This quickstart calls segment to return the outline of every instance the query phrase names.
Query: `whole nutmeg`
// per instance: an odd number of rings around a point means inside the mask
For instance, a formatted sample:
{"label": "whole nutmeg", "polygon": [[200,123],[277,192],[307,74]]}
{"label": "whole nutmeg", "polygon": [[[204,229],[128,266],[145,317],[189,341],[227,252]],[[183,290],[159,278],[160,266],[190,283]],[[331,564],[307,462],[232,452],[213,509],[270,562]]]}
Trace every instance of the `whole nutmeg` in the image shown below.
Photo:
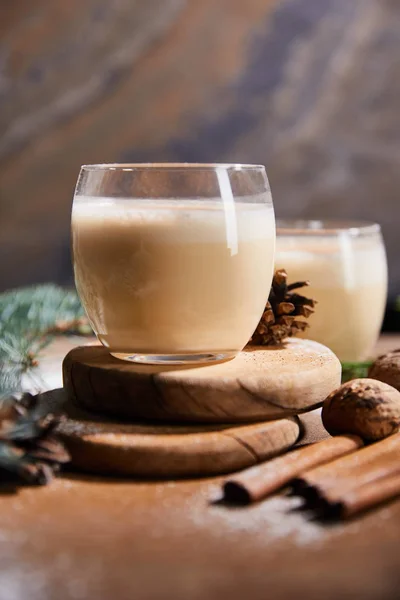
{"label": "whole nutmeg", "polygon": [[368,375],[370,378],[379,380],[388,384],[400,391],[400,349],[398,349],[378,357],[369,369]]}
{"label": "whole nutmeg", "polygon": [[400,392],[388,384],[372,379],[355,379],[342,385],[328,396],[323,405],[322,412],[322,420],[327,431],[333,435],[341,433],[348,433],[358,435],[367,441],[375,441],[388,436],[398,431],[400,427]]}

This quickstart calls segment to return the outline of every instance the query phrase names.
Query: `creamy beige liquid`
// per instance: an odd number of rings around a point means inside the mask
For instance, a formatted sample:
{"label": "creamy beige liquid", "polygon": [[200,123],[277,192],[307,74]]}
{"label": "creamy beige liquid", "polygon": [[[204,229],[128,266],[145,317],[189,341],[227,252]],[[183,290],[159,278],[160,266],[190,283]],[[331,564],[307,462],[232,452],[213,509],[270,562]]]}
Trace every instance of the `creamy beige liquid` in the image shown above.
{"label": "creamy beige liquid", "polygon": [[311,285],[305,290],[304,294],[318,301],[315,312],[309,319],[310,328],[301,336],[323,343],[332,349],[342,361],[356,361],[368,358],[379,334],[385,307],[387,291],[387,271],[385,251],[379,234],[368,236],[352,237],[345,233],[336,237],[319,235],[305,236],[279,236],[278,230],[276,257],[276,268],[286,268],[289,281],[309,280]]}
{"label": "creamy beige liquid", "polygon": [[224,209],[220,201],[181,201],[89,198],[77,196],[73,204],[72,225],[74,264],[77,289],[96,333],[102,343],[116,353],[166,354],[237,352],[246,344],[258,323],[269,294],[274,261],[275,227],[273,209],[263,204],[242,202]]}

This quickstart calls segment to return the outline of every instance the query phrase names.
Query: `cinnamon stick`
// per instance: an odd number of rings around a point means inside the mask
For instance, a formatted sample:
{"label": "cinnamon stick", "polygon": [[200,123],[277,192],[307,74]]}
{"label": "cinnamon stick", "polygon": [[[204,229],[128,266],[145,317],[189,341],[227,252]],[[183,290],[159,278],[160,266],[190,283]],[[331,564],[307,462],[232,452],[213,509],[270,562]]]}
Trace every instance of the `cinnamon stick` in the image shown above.
{"label": "cinnamon stick", "polygon": [[294,491],[305,498],[309,506],[326,516],[348,517],[400,493],[400,434],[396,434],[358,451],[351,455],[340,458],[324,465],[306,472],[292,482]]}
{"label": "cinnamon stick", "polygon": [[325,495],[334,499],[337,495],[375,479],[393,474],[399,466],[400,446],[400,434],[395,434],[383,440],[370,445],[350,455],[338,458],[328,463],[307,471],[293,481],[292,485],[295,491],[301,492],[303,488],[323,490]]}
{"label": "cinnamon stick", "polygon": [[294,478],[315,466],[323,464],[350,453],[363,446],[362,438],[352,435],[344,435],[330,438],[326,440],[307,446],[298,449],[259,465],[250,468],[226,480],[223,485],[224,499],[229,502],[246,504],[260,500],[275,491],[282,487]]}
{"label": "cinnamon stick", "polygon": [[400,471],[397,474],[374,481],[363,486],[356,491],[353,490],[341,499],[340,516],[344,518],[352,517],[360,512],[400,495]]}

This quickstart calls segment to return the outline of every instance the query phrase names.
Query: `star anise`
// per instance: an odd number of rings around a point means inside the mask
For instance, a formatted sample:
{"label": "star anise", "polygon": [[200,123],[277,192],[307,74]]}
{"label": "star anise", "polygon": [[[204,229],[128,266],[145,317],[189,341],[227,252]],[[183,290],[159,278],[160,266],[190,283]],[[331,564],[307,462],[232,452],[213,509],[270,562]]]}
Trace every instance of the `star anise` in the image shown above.
{"label": "star anise", "polygon": [[70,458],[68,453],[54,432],[62,417],[48,413],[44,413],[38,397],[25,392],[21,397],[9,396],[0,400],[0,472],[3,476],[7,474],[13,474],[30,484],[42,485],[48,483],[61,465],[68,462]]}

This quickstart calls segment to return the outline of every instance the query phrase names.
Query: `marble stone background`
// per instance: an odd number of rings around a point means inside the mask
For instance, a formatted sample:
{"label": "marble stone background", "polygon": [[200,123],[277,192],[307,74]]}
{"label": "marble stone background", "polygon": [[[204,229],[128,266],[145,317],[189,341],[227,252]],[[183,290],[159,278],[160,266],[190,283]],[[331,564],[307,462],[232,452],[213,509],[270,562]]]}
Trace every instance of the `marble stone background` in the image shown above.
{"label": "marble stone background", "polygon": [[0,2],[0,289],[42,281],[71,282],[69,223],[72,195],[80,164],[95,162],[152,161],[231,161],[264,163],[267,167],[278,216],[359,218],[381,222],[389,255],[391,299],[400,291],[400,0],[192,0],[15,0]]}

